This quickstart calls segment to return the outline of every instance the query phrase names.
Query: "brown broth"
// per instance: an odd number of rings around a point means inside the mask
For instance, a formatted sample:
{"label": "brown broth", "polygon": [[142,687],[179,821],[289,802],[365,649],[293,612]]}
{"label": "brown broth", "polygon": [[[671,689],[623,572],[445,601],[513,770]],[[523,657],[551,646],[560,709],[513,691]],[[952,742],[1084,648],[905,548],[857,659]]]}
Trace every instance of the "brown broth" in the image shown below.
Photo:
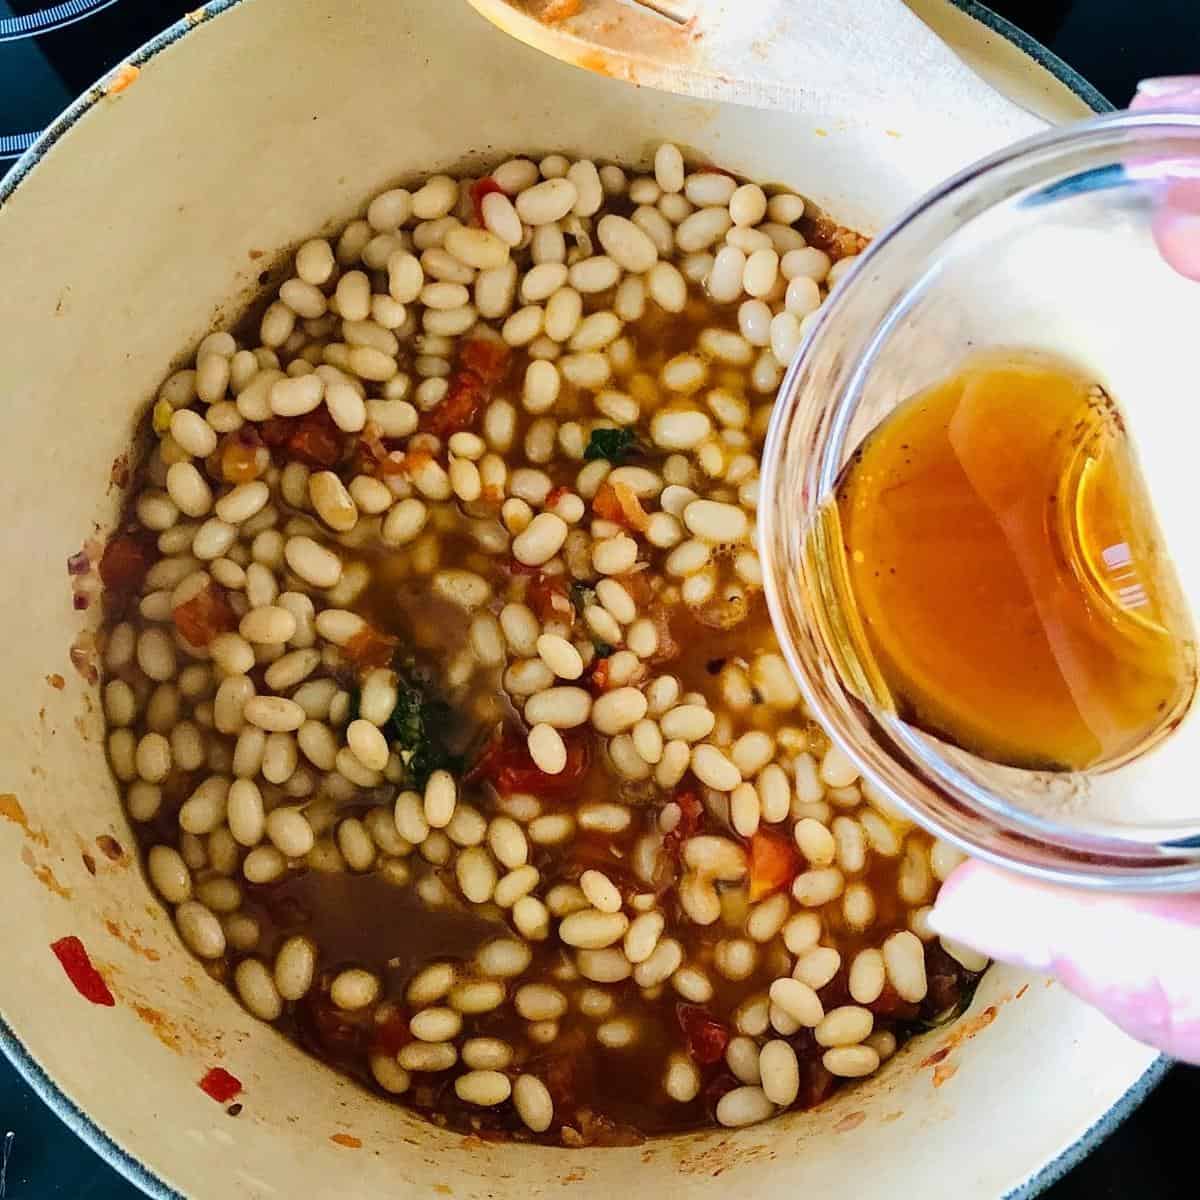
{"label": "brown broth", "polygon": [[851,596],[872,654],[900,713],[915,723],[993,761],[1020,766],[1083,769],[1115,763],[1145,749],[1179,718],[1196,688],[1191,628],[1119,415],[1105,395],[1076,373],[1034,358],[984,361],[899,406],[857,451],[839,485],[837,509]]}
{"label": "brown broth", "polygon": [[[453,862],[427,861],[418,850],[394,859],[381,847],[374,868],[364,873],[314,867],[314,854],[291,861],[278,883],[243,884],[239,915],[257,924],[252,951],[229,949],[207,969],[232,986],[237,964],[250,954],[270,964],[285,938],[302,933],[318,948],[316,983],[301,1001],[287,1003],[276,1025],[286,1036],[371,1089],[456,1130],[555,1144],[631,1144],[646,1136],[712,1126],[717,1100],[737,1084],[721,1055],[701,1060],[699,1094],[685,1103],[667,1096],[663,1082],[668,1058],[703,1046],[683,1025],[700,1021],[708,1036],[729,1039],[740,1004],[763,995],[793,961],[779,933],[758,948],[755,967],[745,979],[726,979],[714,963],[721,940],[743,938],[749,891],[742,882],[721,884],[722,917],[707,927],[690,922],[679,901],[680,851],[666,828],[686,797],[698,798],[691,833],[721,835],[748,849],[751,841],[731,831],[728,800],[706,792],[690,772],[674,787],[619,776],[594,730],[584,727],[589,766],[569,790],[535,796],[538,813],[582,816],[599,804],[625,805],[630,823],[616,833],[578,827],[561,845],[530,844],[528,861],[540,872],[539,895],[600,869],[618,889],[627,908],[650,905],[666,917],[666,934],[682,942],[685,962],[708,976],[713,994],[700,1005],[683,1000],[669,982],[643,990],[632,980],[596,985],[578,976],[572,953],[555,935],[529,943],[533,958],[496,1011],[465,1017],[462,1037],[499,1037],[513,1049],[510,1078],[525,1070],[544,1080],[554,1100],[554,1121],[545,1134],[530,1133],[510,1100],[481,1110],[456,1097],[453,1071],[414,1074],[404,1095],[389,1096],[372,1073],[372,1055],[393,1056],[409,1039],[407,989],[418,972],[432,963],[455,963],[460,980],[475,978],[474,955],[492,937],[514,937],[511,914],[491,902],[471,905],[459,891]],[[477,572],[493,589],[488,611],[570,582],[560,559],[536,572],[481,547],[479,531],[499,524],[498,504],[484,500],[433,505],[428,528],[437,553],[419,560],[417,546],[387,547],[372,533],[342,548],[343,560],[367,566],[370,580],[350,606],[379,636],[395,639],[397,669],[414,670],[450,709],[447,741],[469,764],[503,731],[524,746],[520,707],[502,686],[503,668],[458,669],[470,636],[470,615],[435,594],[434,573],[453,568]],[[680,583],[664,570],[665,551],[642,546],[642,570],[625,580],[642,615],[659,623],[661,649],[638,667],[634,685],[666,673],[678,678],[681,693],[700,692],[735,731],[763,730],[787,745],[787,755],[823,756],[829,741],[800,705],[774,708],[755,687],[736,714],[726,702],[727,686],[751,676],[754,662],[777,649],[765,603],[758,587],[740,584],[727,547],[713,554],[723,587],[696,609],[681,601]],[[668,455],[653,445],[649,422],[658,407],[705,408],[705,392],[671,396],[658,379],[672,356],[695,351],[702,330],[737,330],[737,307],[716,305],[693,286],[684,312],[669,314],[648,302],[644,317],[626,326],[631,358],[608,385],[637,397],[643,409],[627,464],[664,472]],[[877,915],[868,930],[850,929],[838,898],[820,907],[823,944],[840,950],[843,965],[819,994],[827,1009],[850,1002],[846,975],[854,953],[914,924],[916,911],[932,899],[933,884],[907,902],[897,894],[901,857],[888,858],[868,849],[865,868],[854,877],[874,895]],[[198,770],[171,768],[157,813],[137,826],[143,847],[176,846],[194,861],[193,878],[201,885],[222,875],[210,861],[214,835],[180,837],[179,808],[212,772],[229,774],[234,738],[213,732],[210,712],[204,729],[212,754]],[[933,989],[927,1002],[906,1005],[888,988],[872,1005],[877,1029],[903,1037],[969,996],[975,977],[929,941],[925,953]],[[521,383],[530,360],[524,349],[516,351],[491,396],[512,401],[518,415],[508,468],[537,467],[558,488],[574,489],[582,463],[556,450],[549,462],[529,462],[524,441],[535,420],[521,406]],[[154,538],[138,528],[132,506],[123,524],[133,565],[107,594],[110,622],[124,618],[138,633],[154,625],[138,611],[138,571],[160,557]],[[705,388],[722,387],[745,407],[743,451],[758,458],[771,401],[751,388],[747,369],[708,361]],[[336,822],[391,807],[400,784],[394,780],[336,803],[315,829],[325,868],[340,861],[332,846]],[[566,997],[568,1010],[544,1042],[515,1010],[511,994],[529,981],[554,984]],[[811,1029],[787,1036],[799,1060],[800,1086],[794,1108],[815,1106],[840,1084],[825,1068]],[[380,983],[380,999],[361,1010],[340,1010],[329,994],[339,970],[365,967]],[[459,805],[470,805],[485,820],[514,811],[515,798],[470,775],[460,780]],[[311,679],[332,679],[356,703],[363,672],[334,647],[328,646]],[[818,215],[805,218],[804,230],[835,257],[861,248],[861,239]],[[552,415],[557,422],[594,420],[593,394],[564,381]],[[587,664],[580,686],[603,692],[603,650],[588,642],[575,613],[573,633]],[[145,732],[144,708],[154,689],[132,661],[108,674],[132,688],[138,700],[137,734]],[[634,1020],[637,1040],[628,1048],[605,1048],[595,1034],[604,1019]],[[341,440],[336,470],[345,484],[357,472],[361,447],[353,436]],[[276,474],[270,477],[280,525],[309,516],[283,501]],[[899,827],[898,840],[927,861],[931,843],[923,833]],[[267,809],[311,802],[264,784]],[[601,994],[612,1000],[609,1016],[586,1015],[580,1003]],[[849,787],[832,811],[852,815],[865,800]],[[609,292],[583,296],[585,313],[613,307]],[[271,446],[272,472],[291,462],[290,442]],[[644,838],[655,846],[653,877],[640,873]],[[181,706],[194,721],[212,692]],[[414,354],[408,345],[399,354],[401,369],[412,370]],[[249,672],[257,688],[266,688],[264,663]],[[791,817],[773,835],[790,844]],[[609,211],[629,214],[633,206],[622,198]],[[697,473],[693,482],[706,491],[717,486]],[[437,903],[426,900],[434,883],[441,887]],[[586,570],[576,582],[597,582]]]}

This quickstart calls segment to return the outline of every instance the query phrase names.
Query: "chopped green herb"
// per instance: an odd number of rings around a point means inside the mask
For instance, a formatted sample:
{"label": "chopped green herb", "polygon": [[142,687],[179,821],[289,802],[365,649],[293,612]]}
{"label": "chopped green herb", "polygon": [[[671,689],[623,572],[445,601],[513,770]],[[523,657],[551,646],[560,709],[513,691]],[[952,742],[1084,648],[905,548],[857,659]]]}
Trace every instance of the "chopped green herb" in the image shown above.
{"label": "chopped green herb", "polygon": [[[590,585],[575,581],[570,584],[570,599],[577,613],[582,616],[587,608],[599,604],[595,588]],[[591,637],[597,658],[605,658],[611,656],[615,651],[615,647],[593,636]]]}
{"label": "chopped green herb", "polygon": [[422,681],[416,677],[400,678],[397,703],[388,723],[388,732],[406,766],[407,784],[421,790],[432,773],[440,768],[459,774],[463,767],[462,757],[448,751],[445,741],[455,721],[453,710],[445,702],[430,695]]}
{"label": "chopped green herb", "polygon": [[592,432],[584,454],[585,459],[590,460],[606,459],[616,464],[638,449],[636,435],[631,429],[596,428]]}
{"label": "chopped green herb", "polygon": [[402,750],[413,751],[423,739],[424,726],[422,713],[423,701],[420,691],[404,686],[399,692],[396,706],[390,718],[390,727],[392,735]]}
{"label": "chopped green herb", "polygon": [[577,613],[582,616],[585,609],[597,603],[597,597],[595,589],[589,585],[574,580],[570,585],[570,599]]}

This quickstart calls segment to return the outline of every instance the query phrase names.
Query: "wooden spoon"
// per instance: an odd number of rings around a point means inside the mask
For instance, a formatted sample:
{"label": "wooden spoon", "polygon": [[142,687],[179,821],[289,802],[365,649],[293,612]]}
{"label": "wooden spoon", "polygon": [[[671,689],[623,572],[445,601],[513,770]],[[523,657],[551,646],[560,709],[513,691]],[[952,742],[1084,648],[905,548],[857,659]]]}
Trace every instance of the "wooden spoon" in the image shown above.
{"label": "wooden spoon", "polygon": [[499,28],[531,46],[571,64],[632,83],[707,100],[826,116],[832,121],[852,121],[962,142],[961,162],[1044,128],[1044,121],[1007,100],[972,71],[899,0],[631,0],[469,0],[475,9]]}

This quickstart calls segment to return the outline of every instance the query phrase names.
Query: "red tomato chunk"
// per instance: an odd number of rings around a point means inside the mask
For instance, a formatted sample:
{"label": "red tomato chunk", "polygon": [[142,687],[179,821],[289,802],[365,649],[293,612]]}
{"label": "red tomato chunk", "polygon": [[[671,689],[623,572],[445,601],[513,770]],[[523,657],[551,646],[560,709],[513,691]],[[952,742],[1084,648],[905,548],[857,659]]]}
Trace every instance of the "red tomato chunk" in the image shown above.
{"label": "red tomato chunk", "polygon": [[108,1007],[115,1006],[115,1000],[104,979],[92,963],[85,947],[78,937],[67,936],[52,943],[50,948],[60,963],[71,982],[81,996],[96,1005]]}
{"label": "red tomato chunk", "polygon": [[176,628],[189,644],[198,647],[208,647],[218,634],[231,631],[237,628],[237,619],[222,588],[215,584],[209,584],[190,599],[172,610],[172,618]]}
{"label": "red tomato chunk", "polygon": [[698,1065],[712,1065],[722,1060],[731,1037],[729,1029],[701,1007],[680,1002],[676,1006],[676,1016],[684,1035],[687,1053]]}

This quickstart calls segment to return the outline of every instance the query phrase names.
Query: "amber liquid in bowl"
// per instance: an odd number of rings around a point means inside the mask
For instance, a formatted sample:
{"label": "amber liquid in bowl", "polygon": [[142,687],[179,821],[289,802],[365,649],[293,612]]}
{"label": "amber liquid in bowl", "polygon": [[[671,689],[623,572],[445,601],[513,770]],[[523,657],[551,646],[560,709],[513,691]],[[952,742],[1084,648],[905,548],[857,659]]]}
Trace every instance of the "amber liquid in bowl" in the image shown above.
{"label": "amber liquid in bowl", "polygon": [[838,624],[872,699],[911,724],[995,763],[1036,769],[1091,770],[1112,767],[1145,751],[1179,722],[1196,692],[1196,664],[1191,623],[1120,413],[1104,390],[1068,366],[1030,354],[980,357],[951,378],[903,402],[870,434],[848,462],[815,532],[841,615]]}

